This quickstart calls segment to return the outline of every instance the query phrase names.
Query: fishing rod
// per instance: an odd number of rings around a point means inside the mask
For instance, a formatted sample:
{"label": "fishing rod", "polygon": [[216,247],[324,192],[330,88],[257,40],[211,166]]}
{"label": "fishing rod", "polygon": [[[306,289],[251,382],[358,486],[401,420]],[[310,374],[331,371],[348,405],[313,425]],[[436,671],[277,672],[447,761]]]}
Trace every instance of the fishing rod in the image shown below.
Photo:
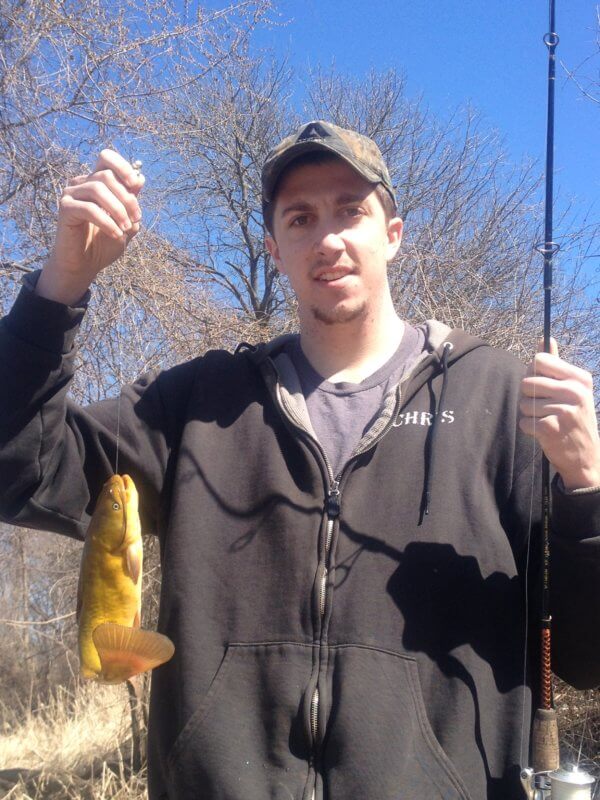
{"label": "fishing rod", "polygon": [[[559,741],[556,711],[553,706],[551,660],[550,565],[550,465],[546,456],[542,453],[542,560],[541,643],[540,704],[534,715],[532,731],[532,766],[521,770],[521,781],[528,800],[591,800],[591,788],[595,780],[573,764],[567,769],[559,769]],[[551,298],[553,274],[553,257],[561,247],[553,239],[554,118],[555,74],[555,51],[560,39],[555,30],[555,0],[549,0],[549,32],[544,35],[543,40],[548,50],[547,113],[545,190],[545,220],[544,241],[534,247],[543,257],[544,316],[543,329],[544,351],[549,354],[551,339]]]}

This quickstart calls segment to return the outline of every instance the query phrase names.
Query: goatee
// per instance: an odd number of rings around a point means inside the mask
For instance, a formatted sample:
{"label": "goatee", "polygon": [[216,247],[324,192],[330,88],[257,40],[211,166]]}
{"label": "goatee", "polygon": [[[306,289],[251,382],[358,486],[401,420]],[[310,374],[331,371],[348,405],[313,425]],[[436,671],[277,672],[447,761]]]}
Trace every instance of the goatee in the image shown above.
{"label": "goatee", "polygon": [[342,305],[326,311],[316,306],[311,307],[311,311],[315,319],[320,322],[327,325],[331,325],[348,323],[363,316],[366,311],[366,301],[362,301],[358,306],[346,307]]}

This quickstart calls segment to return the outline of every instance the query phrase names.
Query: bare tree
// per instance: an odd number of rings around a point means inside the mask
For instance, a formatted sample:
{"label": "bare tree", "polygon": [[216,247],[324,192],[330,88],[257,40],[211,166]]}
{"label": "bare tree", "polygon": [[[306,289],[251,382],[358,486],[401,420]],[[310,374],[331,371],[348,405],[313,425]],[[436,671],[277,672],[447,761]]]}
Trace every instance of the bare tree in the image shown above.
{"label": "bare tree", "polygon": [[581,93],[588,99],[597,104],[600,104],[600,73],[598,65],[598,60],[600,57],[600,5],[596,5],[595,12],[596,20],[595,33],[596,37],[595,42],[595,49],[576,66],[571,66],[562,61],[560,63],[569,79],[573,81]]}
{"label": "bare tree", "polygon": [[164,108],[163,100],[183,90],[196,91],[213,69],[231,59],[269,10],[269,0],[235,0],[219,11],[207,12],[195,4],[194,13],[172,0],[128,0],[117,13],[111,4],[98,0],[82,5],[74,1],[8,0],[0,6],[0,216],[6,233],[0,247],[1,274],[11,279],[14,273],[41,263],[52,241],[57,198],[68,177],[84,170],[86,157],[92,162],[100,147],[125,140],[131,146],[144,137],[152,139],[153,131],[144,127],[140,109]]}
{"label": "bare tree", "polygon": [[[318,71],[311,76],[307,116],[327,117],[344,126],[353,127],[375,138],[386,157],[398,197],[399,213],[406,223],[402,248],[390,271],[393,296],[401,316],[417,321],[432,316],[474,333],[523,357],[534,351],[541,327],[541,258],[532,248],[541,239],[542,201],[542,174],[534,163],[512,166],[497,132],[485,131],[472,108],[457,112],[444,123],[427,112],[421,101],[406,98],[404,77],[392,70],[382,75],[374,72],[362,79],[348,78],[335,73]],[[600,366],[594,335],[598,328],[597,275],[589,268],[591,256],[597,248],[600,225],[587,220],[579,222],[567,207],[555,224],[556,231],[564,231],[554,294],[554,332],[567,353],[597,373]]]}
{"label": "bare tree", "polygon": [[[459,111],[443,122],[429,112],[421,99],[408,98],[403,76],[394,71],[374,72],[359,79],[319,70],[311,76],[303,108],[294,102],[295,76],[289,67],[253,50],[251,32],[265,21],[269,8],[267,0],[246,0],[209,13],[189,3],[125,0],[117,14],[102,0],[80,5],[71,0],[4,0],[0,6],[0,214],[4,232],[0,242],[0,303],[8,309],[23,274],[42,264],[53,239],[57,200],[68,176],[87,170],[101,147],[111,143],[129,157],[142,157],[148,181],[143,193],[144,229],[120,260],[98,278],[81,334],[73,396],[83,403],[105,398],[143,371],[159,369],[217,346],[231,347],[241,339],[257,341],[294,326],[296,301],[265,252],[260,202],[260,168],[270,147],[303,120],[322,118],[363,131],[377,140],[391,169],[406,230],[403,246],[389,272],[398,313],[413,321],[434,316],[523,355],[535,348],[541,307],[541,259],[532,250],[541,233],[540,169],[533,164],[512,167],[497,135],[484,129],[473,110]],[[0,584],[7,608],[2,636],[30,648],[32,669],[27,678],[41,687],[43,674],[69,674],[75,632],[72,618],[79,554],[74,544],[28,548],[27,532],[2,533],[4,563],[15,565]],[[556,282],[555,329],[568,354],[598,373],[598,289],[587,265],[598,250],[598,223],[590,219],[576,225],[568,208],[555,226],[565,231]],[[159,575],[157,555],[147,561],[146,615],[155,615]],[[7,654],[1,671],[12,674]]]}
{"label": "bare tree", "polygon": [[[58,198],[69,176],[88,170],[100,149],[108,143],[145,158],[152,169],[153,128],[141,129],[180,91],[197,92],[212,71],[236,57],[254,28],[261,23],[270,6],[265,0],[241,0],[212,13],[173,2],[127,2],[115,18],[113,5],[97,1],[82,6],[73,2],[22,2],[16,0],[0,5],[0,213],[4,233],[0,241],[0,302],[8,309],[22,276],[44,262],[53,238]],[[120,384],[145,371],[159,368],[224,343],[234,330],[245,330],[239,316],[222,309],[205,281],[196,281],[189,292],[189,256],[158,228],[165,205],[164,195],[152,188],[148,193],[146,230],[94,287],[91,310],[82,329],[73,397],[84,404],[116,393]],[[0,583],[2,598],[2,674],[8,678],[20,673],[22,690],[10,696],[7,682],[0,683],[3,699],[11,698],[30,707],[51,684],[77,672],[73,613],[80,554],[78,544],[17,529],[3,529],[2,552],[10,566]],[[146,571],[145,617],[156,611],[158,558],[151,541],[147,541]]]}

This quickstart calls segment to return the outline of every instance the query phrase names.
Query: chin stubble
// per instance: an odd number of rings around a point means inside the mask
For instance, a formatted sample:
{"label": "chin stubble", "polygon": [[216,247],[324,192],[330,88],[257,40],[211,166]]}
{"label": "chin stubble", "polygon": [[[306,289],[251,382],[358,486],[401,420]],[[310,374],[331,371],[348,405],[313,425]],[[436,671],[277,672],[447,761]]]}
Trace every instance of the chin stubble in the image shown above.
{"label": "chin stubble", "polygon": [[365,314],[366,310],[366,303],[364,300],[360,305],[350,308],[340,307],[325,311],[315,306],[311,307],[311,312],[316,320],[324,324],[329,325],[342,324],[351,322],[359,318]]}

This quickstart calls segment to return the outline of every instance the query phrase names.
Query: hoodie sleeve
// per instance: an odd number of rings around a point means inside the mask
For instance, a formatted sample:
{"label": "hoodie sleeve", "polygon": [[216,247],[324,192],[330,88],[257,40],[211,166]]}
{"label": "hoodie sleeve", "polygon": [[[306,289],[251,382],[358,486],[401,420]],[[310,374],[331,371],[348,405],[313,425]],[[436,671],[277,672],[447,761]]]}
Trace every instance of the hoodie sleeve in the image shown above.
{"label": "hoodie sleeve", "polygon": [[[552,668],[557,675],[576,688],[585,689],[600,685],[600,490],[596,490],[568,493],[564,491],[559,477],[555,476],[552,483],[550,533],[550,609],[552,620]],[[531,440],[518,433],[518,439],[528,439],[525,448],[530,452],[527,467],[520,472],[513,488],[514,509],[519,519],[515,523],[522,531],[524,544],[530,534],[529,575],[531,608],[535,615],[531,619],[530,635],[534,637],[539,630],[539,614],[541,595],[542,532],[541,511],[541,453],[536,446],[537,457],[532,458]]]}
{"label": "hoodie sleeve", "polygon": [[[558,676],[576,688],[583,689],[600,685],[600,489],[581,490],[570,493],[564,491],[559,475],[552,480],[550,535],[550,609],[552,620],[552,667]],[[541,449],[532,438],[520,432],[518,427],[520,382],[525,369],[517,362],[517,371],[511,371],[509,399],[506,408],[506,418],[511,423],[504,426],[505,436],[514,435],[511,447],[506,449],[507,462],[503,467],[511,477],[508,500],[501,510],[503,524],[511,539],[519,571],[528,578],[529,590],[530,624],[530,645],[535,653],[540,622],[542,543],[542,484]]]}
{"label": "hoodie sleeve", "polygon": [[116,451],[117,411],[119,415],[119,472],[130,474],[140,491],[143,529],[147,532],[155,529],[158,504],[169,450],[159,376],[146,376],[122,390],[120,408],[116,398],[84,407],[78,406],[66,395],[74,372],[75,337],[89,300],[88,292],[77,307],[71,307],[35,295],[34,288],[38,274],[28,275],[12,309],[0,323],[0,484],[0,518],[10,523],[57,532],[79,538],[83,537],[97,496],[104,482],[114,471]]}
{"label": "hoodie sleeve", "polygon": [[551,594],[553,668],[560,677],[580,690],[600,686],[600,488],[569,493],[563,490],[560,479],[556,478],[553,483],[551,540],[550,544],[551,564]]}

